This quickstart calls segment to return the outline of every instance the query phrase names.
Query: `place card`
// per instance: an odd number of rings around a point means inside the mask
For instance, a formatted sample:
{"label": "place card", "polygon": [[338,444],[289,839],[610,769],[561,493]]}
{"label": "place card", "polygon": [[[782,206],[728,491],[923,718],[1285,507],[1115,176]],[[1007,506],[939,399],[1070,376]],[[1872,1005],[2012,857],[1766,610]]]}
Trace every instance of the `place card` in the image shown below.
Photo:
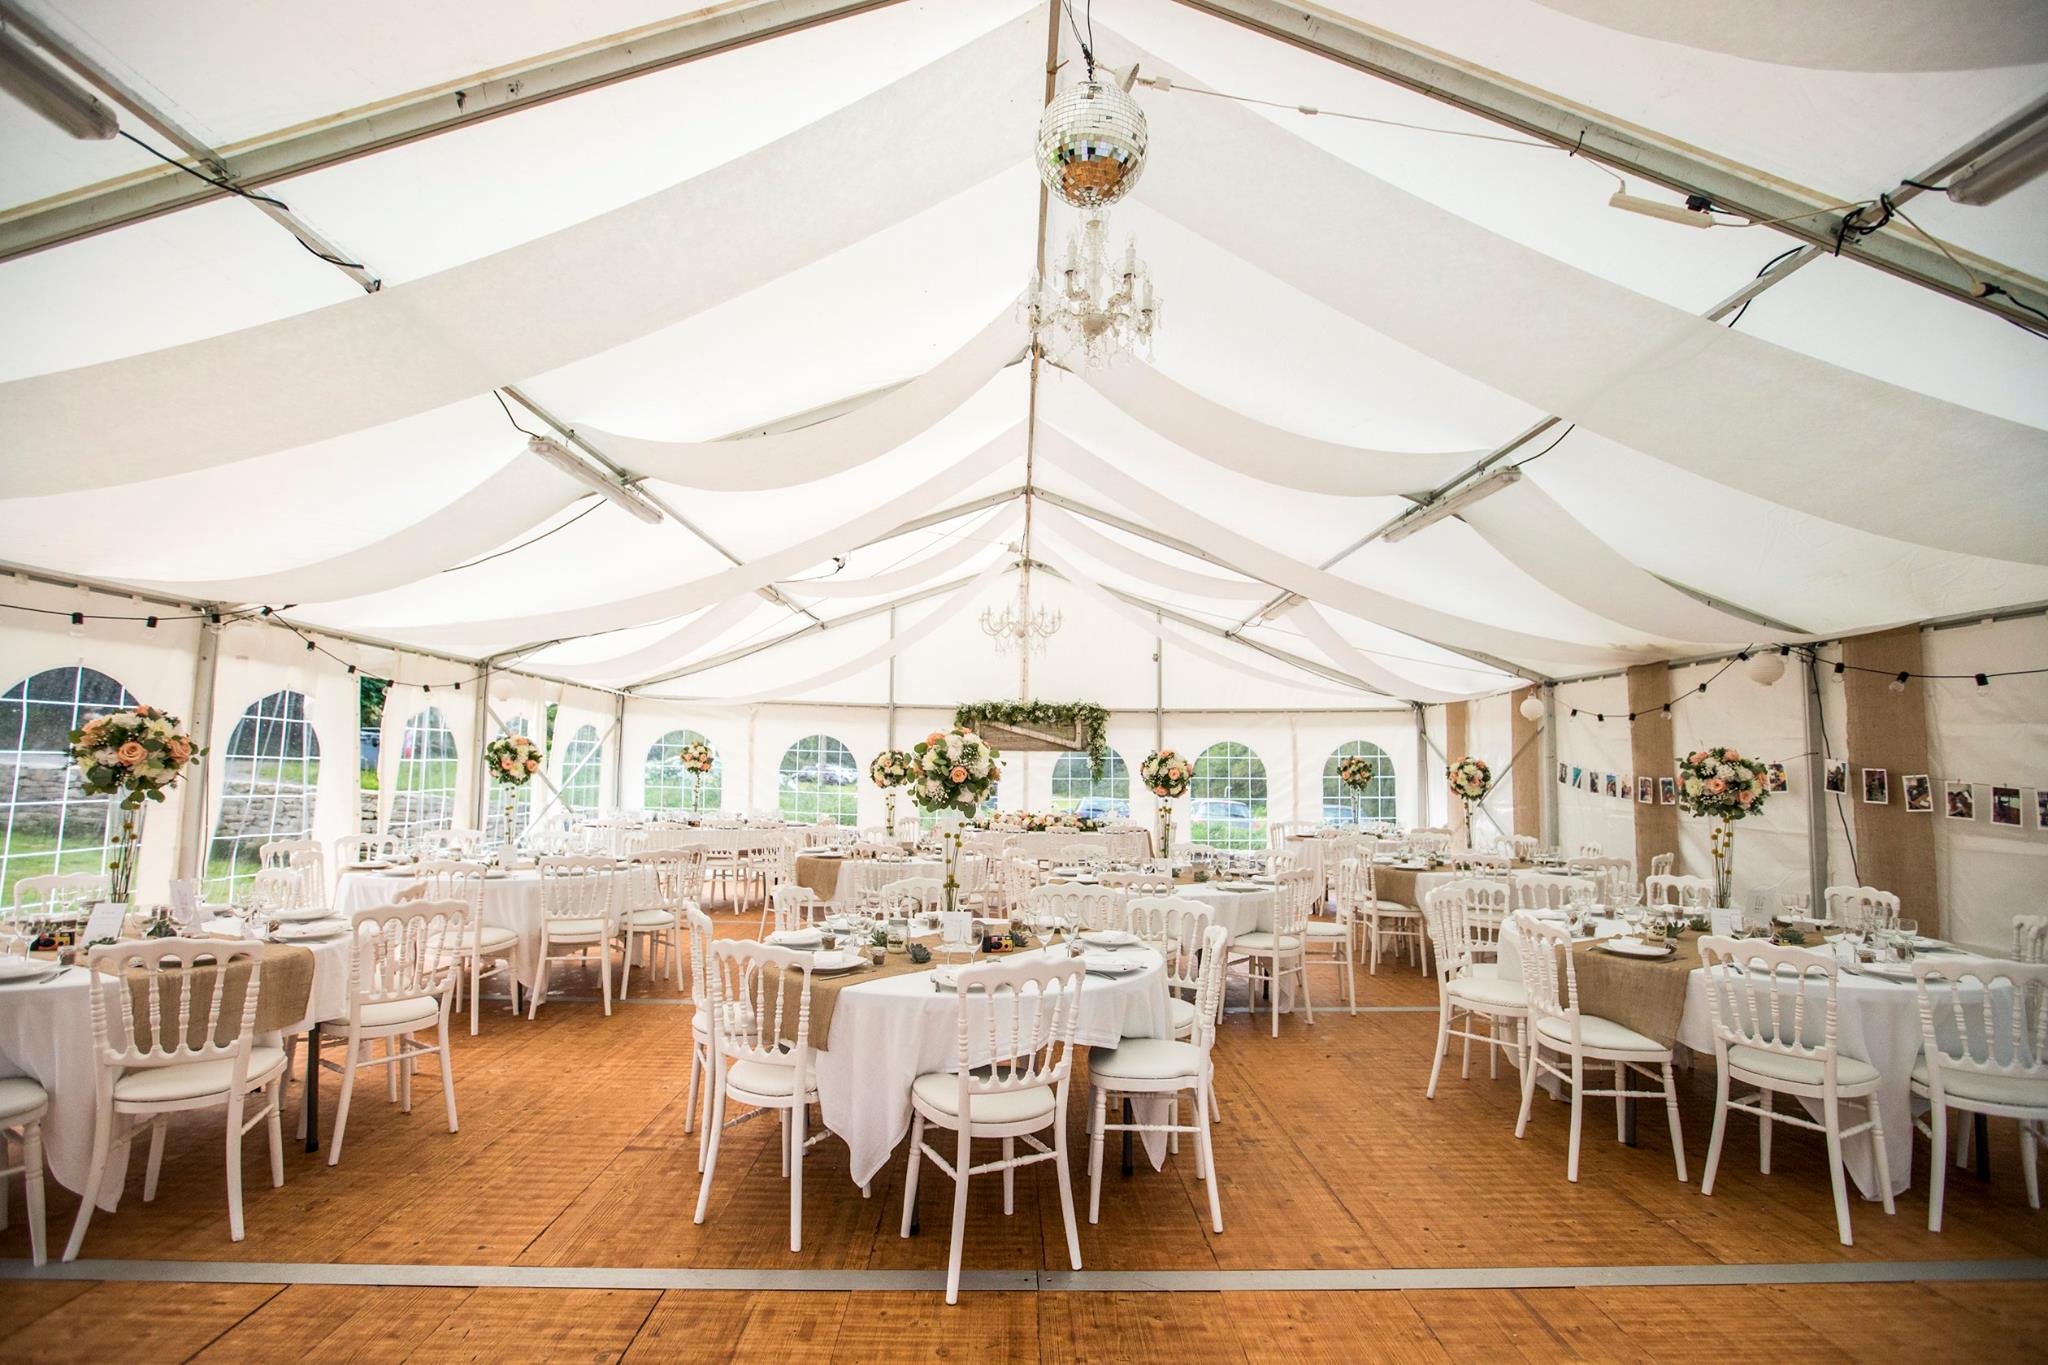
{"label": "place card", "polygon": [[104,901],[94,905],[77,941],[82,945],[91,944],[101,939],[118,940],[121,936],[128,907],[124,903]]}

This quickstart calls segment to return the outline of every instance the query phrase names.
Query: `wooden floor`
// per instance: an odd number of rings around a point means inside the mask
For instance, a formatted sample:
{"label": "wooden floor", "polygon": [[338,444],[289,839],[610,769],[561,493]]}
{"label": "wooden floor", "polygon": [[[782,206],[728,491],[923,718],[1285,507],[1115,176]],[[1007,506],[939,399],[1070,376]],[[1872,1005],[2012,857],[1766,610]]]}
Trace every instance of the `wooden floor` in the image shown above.
{"label": "wooden floor", "polygon": [[[1601,1267],[1867,1265],[1885,1262],[2033,1261],[2048,1255],[2048,1220],[2026,1208],[2011,1124],[1996,1125],[1993,1182],[1951,1178],[1944,1233],[1925,1231],[1925,1148],[1896,1218],[1858,1200],[1853,1249],[1838,1245],[1819,1138],[1781,1128],[1770,1178],[1757,1174],[1755,1128],[1733,1128],[1714,1197],[1697,1191],[1711,1117],[1711,1068],[1681,1078],[1692,1183],[1676,1182],[1662,1118],[1646,1113],[1640,1149],[1617,1146],[1600,1110],[1589,1115],[1581,1182],[1563,1180],[1567,1109],[1539,1098],[1526,1140],[1514,1140],[1515,1084],[1448,1075],[1434,1103],[1422,1096],[1435,1024],[1433,982],[1387,968],[1361,985],[1361,1013],[1319,1012],[1314,1028],[1284,1016],[1278,1041],[1241,1013],[1227,1017],[1216,1052],[1225,1120],[1216,1132],[1226,1232],[1212,1234],[1189,1152],[1125,1179],[1109,1164],[1099,1225],[1080,1227],[1089,1272],[1588,1267],[1584,1284],[1551,1288],[1307,1289],[968,1293],[954,1310],[927,1292],[145,1282],[48,1278],[0,1280],[0,1360],[137,1359],[747,1358],[1112,1360],[1609,1359],[1845,1359],[1925,1353],[1990,1360],[2048,1356],[2048,1280],[2013,1278],[1862,1283],[1600,1287]],[[228,1240],[218,1116],[175,1125],[156,1202],[142,1204],[137,1159],[120,1213],[95,1217],[83,1254],[93,1260],[392,1266],[943,1270],[951,1188],[936,1172],[920,1190],[921,1235],[900,1239],[901,1152],[862,1199],[837,1142],[820,1143],[807,1159],[805,1251],[787,1251],[787,1197],[768,1123],[729,1133],[707,1224],[694,1226],[695,1140],[681,1132],[690,1038],[687,1005],[561,1003],[528,1024],[497,1005],[456,1048],[461,1133],[449,1134],[431,1081],[410,1116],[360,1089],[341,1167],[287,1145],[287,1184],[269,1188],[259,1138],[248,1146],[247,1238]],[[1020,1177],[1015,1216],[1002,1216],[998,1180],[975,1181],[966,1248],[970,1270],[1066,1270],[1055,1183],[1042,1165]],[[77,1200],[52,1184],[50,1239],[61,1248]],[[0,1256],[26,1258],[18,1185]],[[1069,1113],[1073,1148],[1085,1154],[1083,1085]],[[1336,992],[1325,970],[1315,984],[1327,1007]],[[1074,1167],[1085,1220],[1085,1155]]]}

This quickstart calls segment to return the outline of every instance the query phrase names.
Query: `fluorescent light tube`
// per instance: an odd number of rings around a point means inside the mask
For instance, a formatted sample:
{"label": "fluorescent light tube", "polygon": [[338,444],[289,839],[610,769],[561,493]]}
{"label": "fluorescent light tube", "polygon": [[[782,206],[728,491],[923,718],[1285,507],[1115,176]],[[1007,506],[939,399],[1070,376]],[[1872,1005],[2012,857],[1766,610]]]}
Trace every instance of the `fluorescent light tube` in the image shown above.
{"label": "fluorescent light tube", "polygon": [[2048,119],[2028,131],[2012,139],[1951,177],[1947,192],[1949,198],[1956,203],[1977,206],[1989,204],[2037,178],[2048,170]]}
{"label": "fluorescent light tube", "polygon": [[1517,482],[1523,477],[1519,468],[1510,466],[1433,502],[1417,506],[1380,537],[1388,543],[1398,542],[1417,532],[1450,516],[1494,493]]}
{"label": "fluorescent light tube", "polygon": [[1624,190],[1618,190],[1607,201],[1611,207],[1695,228],[1708,228],[1714,226],[1714,220],[1705,212],[1695,211],[1684,206],[1635,196]]}
{"label": "fluorescent light tube", "polygon": [[115,113],[84,88],[62,74],[22,38],[18,29],[0,22],[0,87],[47,121],[75,139],[110,140],[119,130]]}
{"label": "fluorescent light tube", "polygon": [[587,464],[560,443],[546,436],[534,436],[529,439],[528,450],[604,497],[643,522],[657,524],[663,520],[662,512],[636,490],[604,474]]}

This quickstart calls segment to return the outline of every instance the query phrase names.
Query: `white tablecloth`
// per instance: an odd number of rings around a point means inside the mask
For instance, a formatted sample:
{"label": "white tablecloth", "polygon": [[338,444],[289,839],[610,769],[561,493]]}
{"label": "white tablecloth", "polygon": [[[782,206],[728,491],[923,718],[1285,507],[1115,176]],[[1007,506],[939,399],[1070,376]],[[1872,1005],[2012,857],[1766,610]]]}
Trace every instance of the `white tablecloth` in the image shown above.
{"label": "white tablecloth", "polygon": [[[538,872],[520,872],[488,876],[484,883],[482,914],[485,925],[508,929],[519,935],[519,949],[513,960],[514,975],[522,989],[535,985],[542,917],[540,884]],[[395,902],[399,894],[419,884],[417,877],[391,876],[381,872],[344,872],[336,883],[335,912],[343,916]],[[615,922],[622,910],[628,877],[621,872],[607,877],[612,891],[606,914]]]}
{"label": "white tablecloth", "polygon": [[1238,892],[1226,890],[1215,882],[1177,885],[1173,894],[1200,901],[1215,912],[1212,922],[1227,929],[1233,942],[1241,934],[1257,931],[1271,932],[1277,892],[1269,889]]}
{"label": "white tablecloth", "polygon": [[1083,832],[1053,830],[1017,833],[1006,837],[1015,839],[1014,855],[1031,859],[1058,859],[1068,846],[1086,846],[1102,849],[1111,859],[1141,861],[1152,856],[1150,834],[1142,830]]}
{"label": "white tablecloth", "polygon": [[[913,972],[845,988],[839,996],[831,1024],[831,1049],[817,1053],[816,1081],[824,1123],[848,1144],[853,1181],[863,1185],[882,1169],[911,1126],[910,1085],[920,1073],[954,1071],[958,1050],[958,1005],[955,993],[936,989],[928,972]],[[1113,1046],[1123,1037],[1171,1037],[1163,961],[1151,950],[1135,950],[1150,960],[1147,970],[1122,978],[1085,977],[1075,1034],[1077,1047]],[[1145,1148],[1155,1167],[1164,1162],[1164,1134],[1145,1134]],[[1071,1111],[1088,1103],[1088,1092],[1078,1076],[1069,1101]],[[986,1022],[970,1030],[970,1038],[986,1038]],[[989,1059],[970,1053],[976,1066]]]}
{"label": "white tablecloth", "polygon": [[[1914,985],[1844,972],[1838,979],[1838,1043],[1840,1054],[1870,1063],[1880,1073],[1879,1106],[1885,1133],[1890,1183],[1895,1197],[1911,1187],[1915,1103],[1910,1090],[1910,1072],[1923,1044]],[[1714,1053],[1712,1003],[1704,969],[1692,972],[1677,1041],[1704,1055],[1710,1068]],[[1865,1199],[1880,1199],[1879,1185],[1869,1157],[1869,1141],[1860,1135],[1844,1143],[1845,1167]],[[1519,936],[1512,922],[1503,928],[1497,965],[1502,978],[1520,980]],[[1817,982],[1805,986],[1815,1031],[1809,1041],[1819,1041],[1819,1021],[1826,992]],[[1600,937],[1622,932],[1620,921],[1601,923]],[[1846,1123],[1860,1122],[1860,1104],[1844,1107]],[[1818,1101],[1801,1101],[1816,1120],[1822,1115]],[[1792,986],[1788,979],[1782,987],[1789,1002]],[[1735,1115],[1730,1123],[1750,1121]]]}
{"label": "white tablecloth", "polygon": [[[0,987],[0,1076],[26,1075],[38,1081],[51,1096],[42,1131],[46,1163],[53,1178],[67,1189],[81,1190],[89,1172],[95,1113],[95,1067],[87,970],[76,966],[45,984]],[[346,937],[327,942],[302,944],[315,954],[315,969],[307,1016],[293,1030],[303,1029],[315,1021],[347,1014],[348,966]],[[125,1179],[127,1151],[119,1147],[110,1152],[109,1169],[99,1196],[100,1208],[117,1209]],[[113,995],[119,985],[107,978],[110,1005],[119,1006]]]}

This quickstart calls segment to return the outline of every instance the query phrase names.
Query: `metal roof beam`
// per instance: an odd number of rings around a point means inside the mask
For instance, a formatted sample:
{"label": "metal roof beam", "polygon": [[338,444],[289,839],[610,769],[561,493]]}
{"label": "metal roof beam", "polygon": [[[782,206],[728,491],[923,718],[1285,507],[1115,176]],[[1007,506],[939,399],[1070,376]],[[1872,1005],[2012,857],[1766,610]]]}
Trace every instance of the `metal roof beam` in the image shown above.
{"label": "metal roof beam", "polygon": [[[1874,191],[1845,196],[1823,194],[1601,113],[1359,21],[1285,0],[1177,0],[1180,4],[1361,71],[1638,178],[1687,195],[1702,195],[1717,208],[1771,225],[1777,231],[1957,299],[2037,333],[2048,335],[2048,285],[2000,263],[1955,248],[1955,254],[1976,278],[2004,290],[2009,298],[1984,293],[1936,246],[1902,226],[1861,235],[1842,233],[1843,221],[1858,211],[1832,211],[1835,206],[1874,200]],[[1931,183],[2048,115],[2047,95],[1971,142],[1972,155],[1947,158],[1912,178]],[[1888,191],[1896,203],[1913,189],[1903,184]]]}

